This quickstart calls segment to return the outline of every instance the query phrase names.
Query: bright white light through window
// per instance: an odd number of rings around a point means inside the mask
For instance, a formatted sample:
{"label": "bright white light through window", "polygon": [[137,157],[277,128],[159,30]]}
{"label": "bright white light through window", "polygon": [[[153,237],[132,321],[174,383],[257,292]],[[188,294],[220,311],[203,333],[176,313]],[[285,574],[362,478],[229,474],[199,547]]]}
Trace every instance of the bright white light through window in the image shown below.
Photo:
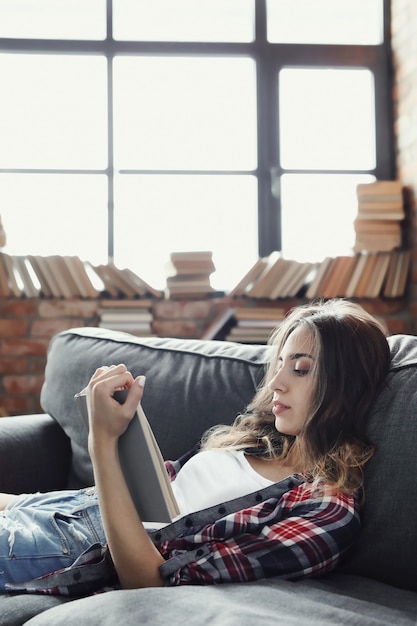
{"label": "bright white light through window", "polygon": [[285,69],[280,72],[279,79],[280,109],[280,139],[281,165],[286,169],[372,169],[375,165],[375,121],[374,82],[372,73],[365,69],[354,70],[338,69]]}
{"label": "bright white light through window", "polygon": [[81,259],[99,263],[105,262],[107,253],[107,177],[103,175],[37,174],[0,174],[0,212],[7,236],[7,244],[3,251],[13,255],[37,254],[42,255],[58,254],[65,255],[78,255]]}
{"label": "bright white light through window", "polygon": [[107,164],[107,109],[106,86],[106,62],[103,56],[84,56],[21,54],[0,54],[0,80],[2,87],[0,102],[0,167],[15,168],[81,169],[86,168],[105,168]]}
{"label": "bright white light through window", "polygon": [[275,43],[302,43],[325,44],[351,44],[374,45],[381,43],[383,39],[383,0],[267,0],[268,34],[268,40]]}
{"label": "bright white light through window", "polygon": [[103,40],[106,35],[106,0],[0,0],[0,37],[14,38],[55,39],[80,39]]}
{"label": "bright white light through window", "polygon": [[166,41],[178,41],[243,42],[252,41],[254,36],[254,0],[187,0],[113,0],[114,22],[114,38],[121,40]]}
{"label": "bright white light through window", "polygon": [[255,176],[150,176],[121,175],[116,178],[116,209],[115,238],[118,243],[115,250],[115,263],[121,267],[129,266],[141,276],[156,286],[165,286],[166,266],[172,251],[191,250],[212,250],[216,271],[211,277],[211,283],[217,289],[229,289],[242,277],[243,273],[257,259],[257,186]]}
{"label": "bright white light through window", "polygon": [[253,170],[256,166],[256,88],[255,65],[250,58],[193,58],[117,57],[114,63],[115,162],[118,169],[210,169],[214,170],[239,169]]}

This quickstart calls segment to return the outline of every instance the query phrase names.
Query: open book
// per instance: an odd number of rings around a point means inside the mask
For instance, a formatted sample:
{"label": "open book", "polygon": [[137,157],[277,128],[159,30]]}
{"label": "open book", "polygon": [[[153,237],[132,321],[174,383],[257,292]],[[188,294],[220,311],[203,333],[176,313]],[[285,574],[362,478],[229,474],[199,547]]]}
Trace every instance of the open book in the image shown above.
{"label": "open book", "polygon": [[[132,498],[140,518],[144,522],[168,523],[180,513],[173,493],[162,455],[140,403],[126,431],[119,439],[119,456],[123,473]],[[85,389],[74,396],[88,429],[88,415]],[[127,390],[115,392],[114,398],[122,404],[126,398]]]}

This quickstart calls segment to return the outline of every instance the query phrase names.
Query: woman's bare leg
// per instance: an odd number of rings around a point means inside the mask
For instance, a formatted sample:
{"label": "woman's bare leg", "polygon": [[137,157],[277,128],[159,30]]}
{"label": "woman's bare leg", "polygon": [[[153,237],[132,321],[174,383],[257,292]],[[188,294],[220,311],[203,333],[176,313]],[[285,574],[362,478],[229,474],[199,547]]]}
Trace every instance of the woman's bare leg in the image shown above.
{"label": "woman's bare leg", "polygon": [[17,498],[17,496],[13,494],[10,494],[0,493],[0,510],[4,510],[6,506]]}

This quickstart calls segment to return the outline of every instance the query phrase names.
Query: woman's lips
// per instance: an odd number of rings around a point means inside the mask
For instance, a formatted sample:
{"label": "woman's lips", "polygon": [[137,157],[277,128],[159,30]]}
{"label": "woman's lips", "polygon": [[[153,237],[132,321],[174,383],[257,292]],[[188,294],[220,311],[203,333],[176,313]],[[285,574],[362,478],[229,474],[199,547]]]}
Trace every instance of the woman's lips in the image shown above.
{"label": "woman's lips", "polygon": [[277,401],[274,401],[273,404],[272,410],[274,414],[275,415],[279,415],[290,408],[289,406]]}

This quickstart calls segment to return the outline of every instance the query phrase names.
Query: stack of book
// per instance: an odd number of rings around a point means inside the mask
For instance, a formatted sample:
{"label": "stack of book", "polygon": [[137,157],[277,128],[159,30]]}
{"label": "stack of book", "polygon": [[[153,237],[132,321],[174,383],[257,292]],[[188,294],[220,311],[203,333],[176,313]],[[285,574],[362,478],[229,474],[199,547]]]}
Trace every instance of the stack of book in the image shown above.
{"label": "stack of book", "polygon": [[152,309],[152,299],[143,299],[141,300],[101,300],[98,311],[99,321],[98,326],[104,328],[129,333],[138,336],[153,336],[152,325],[153,318]]}
{"label": "stack of book", "polygon": [[267,343],[272,333],[277,327],[285,314],[285,310],[271,307],[237,307],[234,312],[234,316],[236,321],[236,325],[232,327],[226,336],[226,340],[240,343],[251,344],[262,344]]}
{"label": "stack of book", "polygon": [[358,210],[354,225],[356,235],[354,247],[354,251],[368,251],[372,252],[389,251],[400,247],[402,243],[402,237],[401,222],[404,218],[404,207],[401,182],[397,181],[377,181],[369,184],[359,184],[357,188]]}
{"label": "stack of book", "polygon": [[285,309],[273,307],[242,307],[229,307],[219,312],[203,334],[201,339],[210,340],[226,340],[241,343],[249,343],[262,344],[267,342],[271,334],[283,318],[285,314]]}
{"label": "stack of book", "polygon": [[173,252],[170,256],[170,262],[167,269],[167,292],[169,297],[173,299],[184,298],[203,298],[208,296],[215,291],[211,285],[210,276],[215,270],[211,251],[193,251],[189,252]]}

